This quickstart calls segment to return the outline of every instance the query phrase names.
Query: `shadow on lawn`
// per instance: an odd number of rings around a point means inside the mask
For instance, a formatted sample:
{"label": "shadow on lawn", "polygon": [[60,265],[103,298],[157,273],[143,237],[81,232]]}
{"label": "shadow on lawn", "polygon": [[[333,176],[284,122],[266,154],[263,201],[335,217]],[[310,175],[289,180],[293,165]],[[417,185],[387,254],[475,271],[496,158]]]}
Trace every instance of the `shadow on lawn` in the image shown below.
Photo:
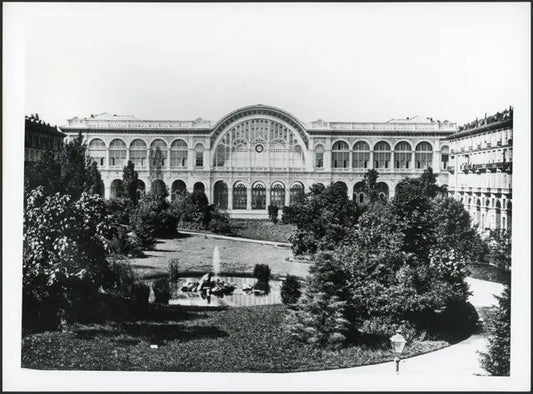
{"label": "shadow on lawn", "polygon": [[228,335],[225,331],[213,326],[184,326],[179,324],[171,323],[137,322],[127,322],[122,324],[111,326],[108,328],[85,328],[73,330],[78,338],[87,340],[91,340],[99,336],[111,338],[116,338],[115,343],[123,345],[137,345],[142,339],[154,344],[162,345],[166,341],[188,341],[196,339],[227,337]]}

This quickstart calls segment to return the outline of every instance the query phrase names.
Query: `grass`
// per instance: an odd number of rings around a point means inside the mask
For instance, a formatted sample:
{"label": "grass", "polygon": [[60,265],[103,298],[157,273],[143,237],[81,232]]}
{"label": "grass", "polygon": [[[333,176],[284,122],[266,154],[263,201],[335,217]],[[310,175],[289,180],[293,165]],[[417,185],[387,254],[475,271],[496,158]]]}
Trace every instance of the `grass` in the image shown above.
{"label": "grass", "polygon": [[220,255],[220,273],[252,273],[255,264],[266,264],[270,266],[273,278],[284,276],[288,273],[304,278],[308,273],[308,264],[292,261],[292,253],[290,248],[229,240],[205,238],[201,236],[184,236],[180,238],[159,240],[154,250],[144,252],[147,257],[130,259],[132,265],[135,270],[142,278],[149,279],[169,273],[169,261],[174,258],[179,258],[179,272],[187,272],[204,273],[212,270],[212,259],[214,247],[218,247]]}
{"label": "grass", "polygon": [[[269,306],[245,307],[227,309],[207,310],[168,306],[160,306],[157,313],[142,320],[100,324],[79,324],[70,326],[67,332],[49,332],[27,335],[22,339],[22,367],[27,368],[71,370],[106,370],[236,372],[286,372],[320,370],[342,368],[388,361],[394,359],[387,339],[372,345],[353,345],[337,350],[322,350],[307,346],[288,337],[282,329],[282,322],[286,307],[282,305]],[[425,341],[408,344],[404,352],[407,357],[445,347],[449,343],[442,341]],[[151,349],[150,344],[158,344],[158,349]]]}
{"label": "grass", "polygon": [[279,222],[275,224],[268,220],[256,220],[232,219],[231,221],[232,235],[239,237],[246,238],[279,242],[289,242],[289,237],[296,228],[294,225],[288,224],[283,224]]}

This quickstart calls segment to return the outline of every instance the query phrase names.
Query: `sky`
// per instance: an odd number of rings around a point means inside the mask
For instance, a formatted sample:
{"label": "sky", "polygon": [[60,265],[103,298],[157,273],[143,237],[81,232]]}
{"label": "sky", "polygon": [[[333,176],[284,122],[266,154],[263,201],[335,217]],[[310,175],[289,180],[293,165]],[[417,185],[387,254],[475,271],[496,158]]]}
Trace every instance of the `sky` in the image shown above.
{"label": "sky", "polygon": [[361,4],[315,4],[174,4],[170,3],[148,4],[123,3],[107,4],[42,4],[28,3],[14,6],[19,14],[24,45],[25,113],[37,113],[47,122],[61,126],[69,118],[105,112],[124,115],[131,114],[143,119],[170,119],[191,120],[199,117],[215,121],[239,107],[260,103],[282,108],[306,123],[321,118],[327,121],[383,121],[420,115],[461,124],[514,105],[524,83],[523,70],[529,70],[530,13],[528,4],[475,3],[467,4]]}

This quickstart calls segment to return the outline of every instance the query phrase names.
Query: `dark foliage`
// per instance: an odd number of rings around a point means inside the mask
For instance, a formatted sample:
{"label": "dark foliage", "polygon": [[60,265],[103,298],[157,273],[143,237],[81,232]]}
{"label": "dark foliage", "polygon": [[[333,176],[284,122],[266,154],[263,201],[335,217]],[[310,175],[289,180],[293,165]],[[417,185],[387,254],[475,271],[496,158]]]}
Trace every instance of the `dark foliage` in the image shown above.
{"label": "dark foliage", "polygon": [[137,205],[137,191],[139,182],[138,178],[138,174],[132,161],[128,161],[127,165],[123,168],[123,177],[122,175],[124,197],[126,197],[133,205]]}
{"label": "dark foliage", "polygon": [[299,278],[293,275],[287,275],[281,286],[281,296],[283,304],[293,304],[297,302],[301,295],[301,287],[300,283]]}
{"label": "dark foliage", "polygon": [[271,274],[271,270],[269,266],[265,264],[256,264],[254,267],[253,273],[254,277],[258,279],[258,281],[267,282],[270,280]]}
{"label": "dark foliage", "polygon": [[488,373],[494,376],[510,376],[510,353],[511,331],[511,291],[509,286],[506,286],[502,295],[498,299],[498,304],[497,308],[489,313],[489,320],[487,325],[488,337],[488,352],[481,354],[481,365]]}
{"label": "dark foliage", "polygon": [[279,207],[276,205],[269,205],[268,208],[268,214],[271,221],[275,224],[278,222],[278,217]]}
{"label": "dark foliage", "polygon": [[170,283],[167,277],[162,277],[154,281],[153,285],[153,289],[155,297],[155,302],[159,304],[167,304],[170,299],[171,295]]}

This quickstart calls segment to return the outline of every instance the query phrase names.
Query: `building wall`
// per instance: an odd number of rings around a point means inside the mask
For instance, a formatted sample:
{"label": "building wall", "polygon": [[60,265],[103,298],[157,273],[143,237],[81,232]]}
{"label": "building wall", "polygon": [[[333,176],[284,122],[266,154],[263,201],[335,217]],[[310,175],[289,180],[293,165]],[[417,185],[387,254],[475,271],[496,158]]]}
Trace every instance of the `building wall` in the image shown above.
{"label": "building wall", "polygon": [[471,215],[474,224],[479,226],[481,232],[497,229],[511,229],[512,223],[512,143],[513,125],[512,108],[480,121],[476,121],[468,127],[464,127],[457,133],[449,137],[451,158],[449,169],[449,192],[453,197],[462,202]]}
{"label": "building wall", "polygon": [[[87,119],[74,118],[62,129],[71,139],[81,131],[89,145],[89,153],[97,160],[105,186],[105,197],[113,197],[114,183],[120,182],[124,165],[130,160],[136,160],[136,170],[148,191],[155,175],[150,170],[149,158],[154,149],[152,145],[155,140],[166,158],[158,177],[167,185],[172,198],[181,183],[189,192],[202,185],[210,202],[226,204],[231,217],[267,217],[267,208],[281,187],[285,189],[284,206],[290,203],[291,187],[302,184],[305,189],[318,182],[326,185],[336,182],[345,182],[349,197],[361,198],[357,185],[369,169],[375,167],[375,160],[384,154],[376,149],[378,143],[385,142],[391,147],[390,160],[387,168],[377,168],[383,193],[390,197],[394,196],[396,185],[405,177],[420,175],[427,166],[416,162],[416,147],[421,143],[428,143],[432,150],[430,164],[438,175],[438,184],[448,184],[448,173],[441,158],[447,157],[449,143],[445,138],[456,130],[453,124],[420,119],[373,123],[319,121],[305,125],[284,111],[264,106],[251,106],[232,112],[215,124],[199,119],[195,121],[141,121],[133,117],[99,116]],[[363,140],[369,148],[367,166],[354,167],[353,159],[362,155],[353,150],[355,144]],[[221,181],[227,186],[227,198],[215,192],[215,184]],[[407,164],[396,165],[395,158],[411,156]],[[197,166],[196,156],[202,147],[203,166]],[[400,142],[406,150],[395,156],[394,149]],[[348,146],[348,151],[335,152],[334,148],[342,145]],[[317,159],[317,151],[323,149],[322,164]],[[244,189],[239,185],[245,185],[246,207],[242,206]],[[122,144],[118,154],[111,145]],[[339,157],[346,158],[346,168],[343,160],[334,160]],[[186,163],[182,159],[185,151],[187,156]],[[241,202],[240,210],[234,206]],[[181,153],[176,153],[178,149],[178,139]],[[280,202],[279,193],[276,201]]]}
{"label": "building wall", "polygon": [[55,127],[45,123],[36,116],[31,116],[25,117],[25,162],[33,162],[40,161],[42,154],[47,151],[57,153],[61,150],[65,136],[66,135],[62,133]]}

